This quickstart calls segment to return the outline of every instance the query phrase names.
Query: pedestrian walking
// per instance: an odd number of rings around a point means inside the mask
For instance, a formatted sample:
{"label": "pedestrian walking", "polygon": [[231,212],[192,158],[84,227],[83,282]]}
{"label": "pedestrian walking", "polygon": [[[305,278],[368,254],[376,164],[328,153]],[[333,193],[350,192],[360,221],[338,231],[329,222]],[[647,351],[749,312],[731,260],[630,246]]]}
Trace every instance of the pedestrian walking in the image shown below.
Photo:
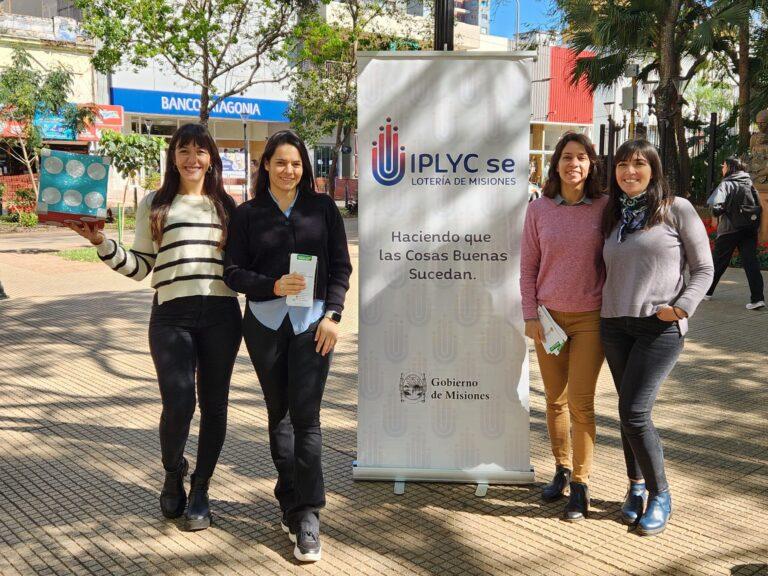
{"label": "pedestrian walking", "polygon": [[[605,212],[603,231],[606,237],[603,253],[606,269],[606,280],[602,296],[601,335],[607,361],[617,390],[622,442],[629,486],[621,511],[621,520],[630,525],[635,525],[641,535],[660,534],[665,528],[672,511],[670,489],[666,478],[661,440],[651,418],[652,409],[662,384],[673,368],[682,350],[688,323],[712,281],[713,267],[706,230],[694,208],[687,200],[674,196],[663,177],[661,161],[654,147],[645,140],[633,140],[623,144],[615,154],[615,169],[611,177],[610,199]],[[683,274],[687,268],[690,273],[690,280]]]}
{"label": "pedestrian walking", "polygon": [[149,325],[149,345],[158,378],[162,407],[159,432],[165,480],[160,497],[161,511],[166,518],[177,518],[184,514],[187,498],[183,481],[189,467],[184,451],[197,398],[201,414],[197,455],[186,512],[187,525],[190,530],[206,529],[211,521],[207,489],[225,440],[230,379],[241,339],[241,314],[236,295],[223,281],[223,250],[235,204],[225,191],[222,176],[222,163],[215,142],[204,125],[188,123],[176,131],[169,144],[165,178],[159,190],[147,195],[137,206],[135,238],[132,249],[127,250],[88,224],[70,224],[71,228],[96,246],[100,259],[117,272],[140,281],[152,272],[152,286],[155,291]]}
{"label": "pedestrian walking", "polygon": [[[320,408],[333,350],[339,335],[339,324],[352,269],[342,217],[333,200],[326,195],[316,193],[311,164],[306,146],[294,132],[286,130],[272,135],[267,142],[259,166],[253,198],[238,208],[231,226],[224,279],[231,288],[248,296],[243,326],[244,338],[266,401],[271,454],[278,476],[274,492],[281,510],[281,527],[295,544],[294,555],[299,561],[318,561],[321,557],[319,512],[326,505],[321,459]],[[314,279],[291,271],[291,261],[315,262]],[[306,297],[306,307],[287,299],[300,294]]]}
{"label": "pedestrian walking", "polygon": [[746,309],[755,310],[765,307],[764,284],[757,255],[758,233],[762,211],[758,194],[753,185],[745,165],[737,157],[730,157],[723,162],[722,171],[724,178],[706,202],[712,207],[713,215],[719,217],[713,257],[715,269],[713,281],[704,299],[710,299],[714,292],[721,277],[728,267],[734,252],[738,248],[750,290],[750,302],[746,304]]}
{"label": "pedestrian walking", "polygon": [[[598,160],[592,142],[584,135],[569,132],[557,143],[541,197],[529,204],[525,220],[521,256],[521,289],[526,335],[533,339],[545,390],[547,424],[556,470],[553,480],[543,488],[542,497],[547,502],[558,500],[570,487],[570,496],[564,511],[564,520],[581,521],[587,516],[590,501],[588,487],[595,442],[594,396],[597,380],[604,357],[599,333],[601,296],[605,276],[602,253],[604,239],[600,228],[607,197],[602,194]],[[544,332],[537,310],[540,305],[545,307],[556,323],[565,331],[568,339],[558,355],[550,354],[543,348]]]}

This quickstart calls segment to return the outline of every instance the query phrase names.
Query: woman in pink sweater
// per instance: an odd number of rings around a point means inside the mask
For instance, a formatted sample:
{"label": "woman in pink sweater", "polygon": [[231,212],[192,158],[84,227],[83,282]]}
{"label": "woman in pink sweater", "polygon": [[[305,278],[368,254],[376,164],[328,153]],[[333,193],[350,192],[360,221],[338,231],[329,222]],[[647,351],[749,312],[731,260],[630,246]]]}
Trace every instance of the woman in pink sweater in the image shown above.
{"label": "woman in pink sweater", "polygon": [[[556,146],[542,197],[529,205],[524,226],[521,261],[521,290],[526,335],[534,340],[545,391],[547,423],[556,470],[553,480],[543,488],[542,497],[547,503],[559,499],[570,485],[570,496],[564,512],[564,520],[579,521],[586,517],[589,507],[588,481],[592,464],[595,436],[594,399],[596,383],[604,357],[599,331],[602,288],[605,276],[602,252],[604,240],[601,231],[602,214],[607,201],[601,190],[599,168],[594,147],[586,136],[567,132]],[[537,310],[542,305],[567,335],[568,340],[558,354],[548,354],[542,345],[545,338]]]}

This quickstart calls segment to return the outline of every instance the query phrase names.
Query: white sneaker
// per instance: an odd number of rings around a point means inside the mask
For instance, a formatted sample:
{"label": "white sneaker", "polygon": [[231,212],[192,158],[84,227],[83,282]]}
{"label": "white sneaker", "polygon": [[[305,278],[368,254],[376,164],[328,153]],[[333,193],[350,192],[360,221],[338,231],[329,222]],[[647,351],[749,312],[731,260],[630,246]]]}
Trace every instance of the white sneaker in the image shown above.
{"label": "white sneaker", "polygon": [[704,295],[702,299],[704,301],[710,301],[712,298],[712,296],[710,295]]}
{"label": "white sneaker", "polygon": [[750,310],[754,310],[765,307],[766,306],[764,301],[758,301],[758,302],[746,304],[746,309]]}

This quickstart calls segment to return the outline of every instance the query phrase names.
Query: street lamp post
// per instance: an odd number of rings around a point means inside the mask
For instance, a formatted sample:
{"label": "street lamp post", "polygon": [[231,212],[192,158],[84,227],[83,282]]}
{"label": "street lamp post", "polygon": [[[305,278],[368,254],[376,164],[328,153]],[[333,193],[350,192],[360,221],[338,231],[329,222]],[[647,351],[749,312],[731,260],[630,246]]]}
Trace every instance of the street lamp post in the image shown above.
{"label": "street lamp post", "polygon": [[604,105],[608,114],[608,133],[607,156],[606,166],[607,182],[608,186],[610,186],[611,180],[611,175],[613,168],[613,162],[615,143],[615,135],[614,122],[612,114],[614,105],[614,101],[606,101]]}
{"label": "street lamp post", "polygon": [[434,25],[434,49],[437,51],[454,51],[454,13],[455,9],[454,0],[435,0],[434,9],[435,14]]}
{"label": "street lamp post", "polygon": [[249,152],[248,148],[249,146],[247,130],[247,121],[248,115],[241,112],[240,116],[243,122],[244,159],[245,181],[243,185],[242,202],[246,202],[248,197],[248,189],[250,181],[250,175]]}
{"label": "street lamp post", "polygon": [[515,51],[519,50],[520,32],[520,0],[516,0],[516,20]]}
{"label": "street lamp post", "polygon": [[604,105],[608,114],[608,144],[606,168],[607,180],[609,187],[611,182],[614,161],[614,157],[617,141],[617,136],[619,132],[625,129],[627,125],[626,118],[623,120],[621,125],[617,125],[613,117],[615,101],[605,101]]}

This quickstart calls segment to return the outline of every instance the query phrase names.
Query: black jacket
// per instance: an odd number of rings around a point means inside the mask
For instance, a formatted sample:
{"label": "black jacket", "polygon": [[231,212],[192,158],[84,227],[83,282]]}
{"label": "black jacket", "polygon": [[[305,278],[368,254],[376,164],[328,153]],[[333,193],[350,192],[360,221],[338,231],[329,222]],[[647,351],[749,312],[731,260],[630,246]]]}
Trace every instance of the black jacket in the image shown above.
{"label": "black jacket", "polygon": [[291,253],[314,255],[318,258],[314,294],[315,298],[324,300],[326,310],[342,312],[352,270],[343,219],[334,201],[328,195],[300,192],[288,219],[268,193],[246,202],[238,207],[229,226],[225,257],[224,281],[232,289],[247,296],[250,301],[264,301],[279,298],[274,293],[274,282],[289,271]]}

